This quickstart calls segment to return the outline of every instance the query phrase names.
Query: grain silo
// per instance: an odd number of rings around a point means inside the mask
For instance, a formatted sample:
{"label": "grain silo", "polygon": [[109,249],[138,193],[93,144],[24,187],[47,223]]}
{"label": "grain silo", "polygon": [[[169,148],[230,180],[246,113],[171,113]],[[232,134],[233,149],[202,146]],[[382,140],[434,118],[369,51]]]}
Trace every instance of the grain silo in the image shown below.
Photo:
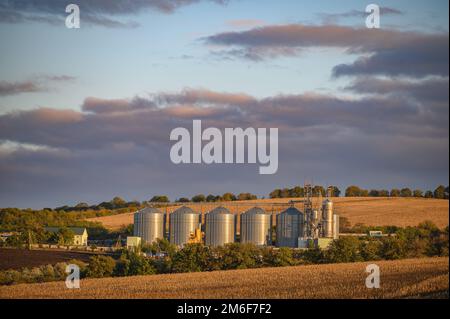
{"label": "grain silo", "polygon": [[146,243],[150,243],[155,242],[157,238],[164,239],[165,221],[165,214],[155,208],[148,207],[139,211],[134,214],[134,228],[133,230],[134,236],[141,238],[142,242]]}
{"label": "grain silo", "polygon": [[217,207],[205,215],[205,244],[213,246],[222,246],[225,244],[234,242],[235,236],[235,217],[228,209],[221,207]]}
{"label": "grain silo", "polygon": [[271,218],[271,214],[266,213],[264,210],[258,207],[254,207],[244,213],[240,217],[241,221],[240,226],[240,243],[251,243],[257,245],[271,245],[271,229],[272,225]]}
{"label": "grain silo", "polygon": [[333,216],[333,203],[330,199],[326,199],[323,201],[322,208],[322,226],[323,232],[322,236],[328,238],[332,238],[334,237]]}
{"label": "grain silo", "polygon": [[198,228],[200,221],[201,223],[200,215],[192,210],[191,208],[184,206],[170,213],[169,222],[169,239],[171,243],[176,245],[181,246],[188,243],[190,236],[195,233],[195,229]]}
{"label": "grain silo", "polygon": [[277,220],[276,231],[277,235],[276,244],[279,247],[289,247],[298,248],[298,241],[299,237],[304,237],[304,214],[300,211],[294,207],[290,207],[278,215],[277,216]]}

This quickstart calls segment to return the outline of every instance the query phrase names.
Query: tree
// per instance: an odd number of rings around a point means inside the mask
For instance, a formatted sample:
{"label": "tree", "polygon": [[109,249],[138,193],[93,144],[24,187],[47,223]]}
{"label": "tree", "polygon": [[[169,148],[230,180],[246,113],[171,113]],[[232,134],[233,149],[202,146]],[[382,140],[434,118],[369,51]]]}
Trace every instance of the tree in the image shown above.
{"label": "tree", "polygon": [[86,272],[88,277],[99,278],[112,276],[113,273],[116,265],[116,263],[114,259],[108,256],[97,255],[90,258],[89,267],[88,265],[87,272]]}
{"label": "tree", "polygon": [[341,193],[340,189],[336,186],[330,186],[331,190],[332,188],[332,192],[331,196],[334,197],[339,197]]}
{"label": "tree", "polygon": [[379,192],[380,191],[376,190],[373,189],[369,191],[369,196],[374,197],[379,197]]}
{"label": "tree", "polygon": [[360,195],[362,197],[368,197],[369,193],[368,190],[362,189],[361,188]]}
{"label": "tree", "polygon": [[257,199],[257,196],[250,193],[240,193],[237,197],[238,200],[253,200]]}
{"label": "tree", "polygon": [[197,203],[200,202],[205,202],[206,200],[206,199],[205,195],[201,194],[200,194],[193,196],[191,200],[193,200],[191,201]]}
{"label": "tree", "polygon": [[209,270],[209,261],[211,257],[209,248],[201,244],[186,244],[182,249],[175,253],[173,260],[172,267],[172,271],[177,273],[188,272],[197,272]]}
{"label": "tree", "polygon": [[392,189],[390,193],[390,197],[399,197],[401,192],[400,191],[399,189]]}
{"label": "tree", "polygon": [[126,201],[120,197],[116,197],[118,196],[114,197],[112,201],[111,202],[115,209],[116,208],[121,208],[126,206]]}
{"label": "tree", "polygon": [[419,189],[415,189],[413,192],[413,196],[419,198],[419,197],[423,197],[423,191]]}
{"label": "tree", "polygon": [[304,190],[303,188],[299,186],[296,186],[290,190],[290,197],[303,197],[304,195]]}
{"label": "tree", "polygon": [[385,189],[379,191],[379,197],[389,197],[389,191],[387,190],[383,190]]}
{"label": "tree", "polygon": [[269,197],[273,199],[274,198],[280,198],[281,191],[280,189],[276,189],[272,191],[269,195]]}
{"label": "tree", "polygon": [[359,253],[359,249],[360,243],[359,239],[352,237],[343,237],[333,241],[326,252],[326,256],[329,261],[334,263],[351,262],[361,261],[362,259]]}
{"label": "tree", "polygon": [[403,197],[410,197],[412,196],[412,192],[411,189],[407,188],[402,188],[400,192],[400,196]]}
{"label": "tree", "polygon": [[209,202],[215,202],[216,200],[216,196],[211,194],[210,194],[206,197],[206,201]]}
{"label": "tree", "polygon": [[179,198],[176,202],[184,203],[189,202],[191,201],[189,199],[185,197],[180,197],[182,198]]}
{"label": "tree", "polygon": [[345,196],[348,197],[357,197],[361,196],[361,189],[357,186],[353,185],[348,187],[347,188],[345,192]]}
{"label": "tree", "polygon": [[380,256],[384,259],[391,260],[403,258],[405,249],[404,244],[404,243],[401,239],[394,237],[385,237],[382,239],[382,243],[380,251]]}
{"label": "tree", "polygon": [[433,192],[431,190],[427,190],[429,191],[426,191],[424,197],[427,198],[433,198],[434,196]]}
{"label": "tree", "polygon": [[312,191],[312,195],[316,197],[318,197],[320,195],[325,196],[326,194],[326,192],[323,186],[322,186],[317,185],[313,187]]}
{"label": "tree", "polygon": [[166,203],[170,202],[169,197],[165,195],[156,195],[152,197],[150,201],[151,202]]}
{"label": "tree", "polygon": [[83,202],[79,203],[74,207],[81,210],[82,209],[88,209],[89,207],[90,206],[86,203]]}
{"label": "tree", "polygon": [[445,193],[445,187],[442,185],[438,186],[434,191],[434,198],[439,199],[444,199],[446,198]]}
{"label": "tree", "polygon": [[223,194],[222,198],[224,202],[225,201],[234,201],[236,200],[236,196],[233,194],[228,192],[228,193]]}

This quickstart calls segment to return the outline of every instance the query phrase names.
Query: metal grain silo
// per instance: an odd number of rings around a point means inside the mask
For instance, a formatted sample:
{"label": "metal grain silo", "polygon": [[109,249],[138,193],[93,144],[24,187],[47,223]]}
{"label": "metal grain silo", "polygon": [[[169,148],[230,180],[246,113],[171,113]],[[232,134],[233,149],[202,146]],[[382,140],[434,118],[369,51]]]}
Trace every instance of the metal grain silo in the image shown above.
{"label": "metal grain silo", "polygon": [[194,233],[196,228],[198,228],[200,221],[200,214],[196,213],[190,207],[183,206],[170,214],[169,223],[169,238],[170,242],[176,245],[181,246],[188,243],[190,235]]}
{"label": "metal grain silo", "polygon": [[298,241],[299,237],[304,237],[304,233],[303,229],[304,225],[304,214],[300,211],[294,207],[290,207],[278,215],[277,216],[277,221],[276,230],[277,236],[276,243],[278,247],[291,247],[295,248],[298,247]]}
{"label": "metal grain silo", "polygon": [[205,244],[213,246],[222,246],[225,244],[234,242],[235,232],[235,217],[228,209],[221,207],[217,207],[205,215]]}
{"label": "metal grain silo", "polygon": [[334,229],[333,224],[333,202],[328,199],[323,200],[322,209],[322,221],[323,237],[329,238],[333,238]]}
{"label": "metal grain silo", "polygon": [[157,238],[164,239],[165,223],[165,214],[155,208],[148,207],[143,209],[139,211],[134,214],[134,231],[133,229],[134,236],[140,237],[144,243],[150,243],[155,242]]}
{"label": "metal grain silo", "polygon": [[271,245],[271,226],[272,228],[271,214],[266,213],[264,210],[258,207],[254,207],[244,213],[240,217],[241,221],[240,226],[240,243],[252,243],[256,245]]}

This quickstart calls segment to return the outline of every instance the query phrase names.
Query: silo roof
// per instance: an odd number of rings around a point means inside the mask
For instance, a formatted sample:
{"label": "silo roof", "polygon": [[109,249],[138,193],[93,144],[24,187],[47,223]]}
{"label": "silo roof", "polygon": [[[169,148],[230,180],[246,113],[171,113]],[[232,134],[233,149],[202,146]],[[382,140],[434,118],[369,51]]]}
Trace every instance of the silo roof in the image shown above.
{"label": "silo roof", "polygon": [[183,206],[179,208],[172,212],[172,214],[198,214],[189,207],[185,206]]}
{"label": "silo roof", "polygon": [[300,214],[304,214],[301,211],[294,207],[289,207],[288,209],[284,210],[281,214],[295,215]]}

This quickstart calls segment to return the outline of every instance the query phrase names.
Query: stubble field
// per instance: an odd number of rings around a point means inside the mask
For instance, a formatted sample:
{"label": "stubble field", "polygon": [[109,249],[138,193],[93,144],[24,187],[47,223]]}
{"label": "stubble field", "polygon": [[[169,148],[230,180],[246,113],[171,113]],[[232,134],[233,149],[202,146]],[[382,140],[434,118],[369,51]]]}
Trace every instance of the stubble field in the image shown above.
{"label": "stubble field", "polygon": [[66,289],[64,282],[59,282],[36,284],[22,284],[8,287],[4,286],[0,287],[0,298],[166,298],[178,298],[182,299],[201,298],[323,298],[448,298],[449,272],[449,259],[445,258],[435,258],[409,259],[394,261],[379,261],[375,262],[380,268],[380,289],[368,289],[364,283],[368,274],[364,271],[369,262],[342,264],[318,265],[241,270],[219,271],[207,273],[198,273],[176,274],[81,280],[81,289]]}

